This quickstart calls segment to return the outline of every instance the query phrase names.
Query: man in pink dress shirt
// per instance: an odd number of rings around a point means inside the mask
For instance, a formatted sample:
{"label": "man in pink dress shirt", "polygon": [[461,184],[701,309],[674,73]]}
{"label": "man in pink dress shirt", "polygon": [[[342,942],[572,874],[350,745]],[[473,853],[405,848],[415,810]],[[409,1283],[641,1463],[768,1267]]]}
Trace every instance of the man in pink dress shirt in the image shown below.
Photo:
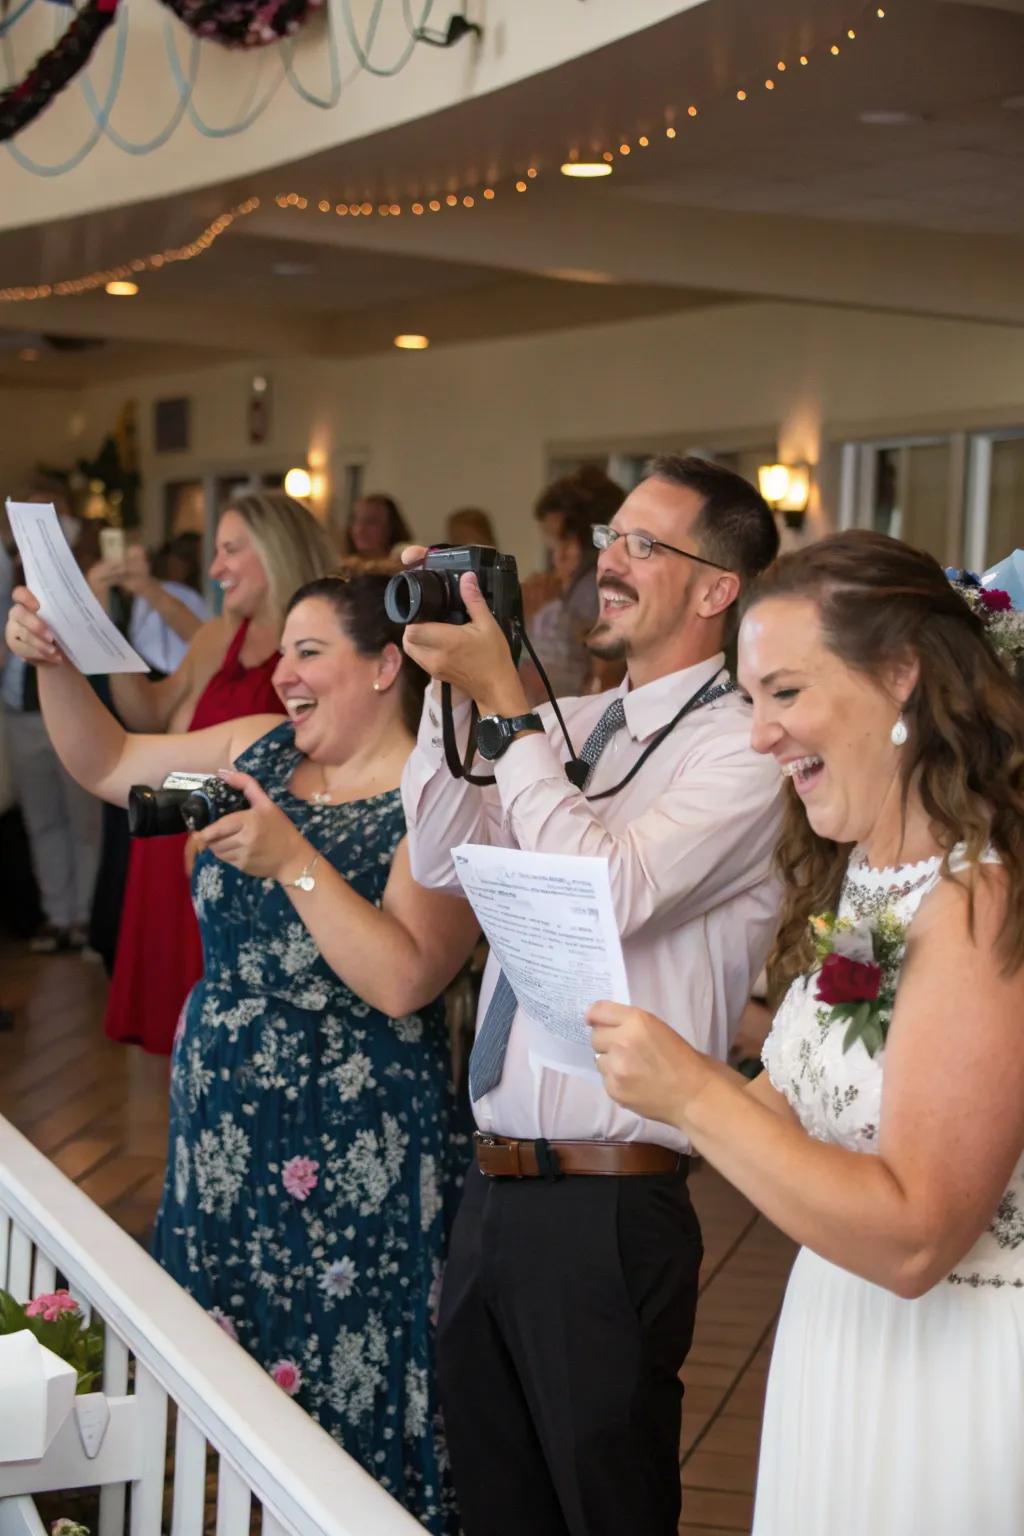
{"label": "man in pink dress shirt", "polygon": [[[779,545],[772,514],[752,485],[719,466],[698,459],[665,457],[627,498],[607,528],[596,528],[600,612],[588,644],[597,657],[627,661],[627,681],[612,693],[560,702],[576,751],[592,766],[582,791],[566,778],[563,743],[549,706],[532,716],[505,641],[470,576],[461,585],[471,623],[409,626],[407,652],[487,716],[496,785],[485,790],[450,777],[443,757],[437,698],[429,695],[402,785],[414,875],[427,886],[458,888],[449,850],[464,841],[607,858],[633,1004],[664,1017],[698,1048],[723,1058],[772,938],[778,902],[770,867],[782,812],[777,767],[749,749],[749,709],[729,687],[723,657],[742,583],[770,563]],[[625,1113],[608,1098],[599,1079],[567,1073],[546,1057],[543,1032],[521,1009],[492,956],[484,977],[469,1079],[479,1133],[444,1281],[438,1341],[441,1395],[466,1536],[674,1536],[679,1518],[680,1370],[692,1337],[702,1245],[687,1186],[688,1148],[675,1129]]]}

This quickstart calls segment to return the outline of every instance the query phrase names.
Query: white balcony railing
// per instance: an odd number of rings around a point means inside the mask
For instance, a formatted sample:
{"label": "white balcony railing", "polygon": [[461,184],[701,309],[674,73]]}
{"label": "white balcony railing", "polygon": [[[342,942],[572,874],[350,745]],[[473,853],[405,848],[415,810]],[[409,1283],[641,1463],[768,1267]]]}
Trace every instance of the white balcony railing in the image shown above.
{"label": "white balcony railing", "polygon": [[423,1529],[269,1378],[141,1248],[0,1116],[0,1284],[20,1301],[53,1288],[59,1274],[85,1309],[105,1322],[104,1390],[112,1416],[99,1452],[89,1459],[72,1414],[41,1461],[7,1463],[0,1445],[0,1536],[44,1536],[31,1495],[48,1491],[99,1487],[99,1525],[93,1536],[202,1536],[208,1503],[216,1499],[216,1536],[324,1536],[412,1536]]}

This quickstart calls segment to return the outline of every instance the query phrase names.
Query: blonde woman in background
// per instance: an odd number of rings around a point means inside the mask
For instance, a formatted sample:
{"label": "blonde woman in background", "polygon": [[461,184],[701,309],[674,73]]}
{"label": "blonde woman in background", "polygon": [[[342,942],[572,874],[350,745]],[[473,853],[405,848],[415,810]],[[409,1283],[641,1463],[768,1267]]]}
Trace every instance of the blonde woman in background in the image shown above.
{"label": "blonde woman in background", "polygon": [[447,518],[445,536],[446,540],[452,547],[473,544],[488,547],[497,547],[496,539],[491,520],[487,512],[479,508],[467,507],[454,510]]}
{"label": "blonde woman in background", "polygon": [[[181,665],[168,677],[154,684],[141,675],[119,675],[111,679],[113,702],[128,729],[150,733],[194,730],[253,714],[283,713],[272,683],[287,602],[297,588],[327,573],[336,561],[328,538],[307,508],[281,492],[241,494],[220,518],[210,575],[223,589],[223,614],[199,628]],[[151,1053],[169,1054],[182,1005],[202,972],[202,952],[185,870],[185,832],[132,844],[123,914],[105,1020],[105,1033],[114,1040],[138,1043]]]}

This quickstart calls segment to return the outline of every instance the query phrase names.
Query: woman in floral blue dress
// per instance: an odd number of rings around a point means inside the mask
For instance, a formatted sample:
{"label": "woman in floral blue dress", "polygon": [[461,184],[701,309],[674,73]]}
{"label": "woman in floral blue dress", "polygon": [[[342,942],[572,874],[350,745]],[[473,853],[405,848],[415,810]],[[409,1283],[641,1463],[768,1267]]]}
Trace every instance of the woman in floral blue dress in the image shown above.
{"label": "woman in floral blue dress", "polygon": [[[275,685],[290,718],[251,717],[172,738],[127,735],[68,663],[40,667],[41,697],[55,745],[73,773],[96,792],[123,804],[131,783],[160,781],[172,769],[214,773],[221,762],[235,762],[221,777],[244,793],[250,808],[220,818],[200,834],[192,887],[204,945],[204,974],[186,1003],[173,1053],[169,1166],[154,1245],[160,1262],[363,1466],[437,1536],[458,1530],[439,1440],[432,1357],[433,1318],[453,1197],[469,1152],[453,1097],[441,991],[471,950],[478,929],[465,903],[416,886],[409,871],[399,780],[421,704],[423,677],[400,649],[400,632],[383,615],[383,576],[363,574],[348,580],[327,578],[300,589],[290,604]],[[19,627],[33,614],[22,593]]]}

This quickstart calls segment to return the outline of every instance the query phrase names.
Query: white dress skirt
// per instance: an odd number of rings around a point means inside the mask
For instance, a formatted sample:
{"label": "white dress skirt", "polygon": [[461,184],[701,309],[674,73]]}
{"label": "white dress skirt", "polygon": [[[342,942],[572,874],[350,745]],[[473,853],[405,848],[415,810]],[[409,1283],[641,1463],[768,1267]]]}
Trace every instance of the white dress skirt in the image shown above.
{"label": "white dress skirt", "polygon": [[[1024,1163],[1022,1159],[988,1230],[952,1274],[919,1299],[905,1300],[803,1249],[796,1259],[784,1301],[769,1375],[752,1536],[1024,1536]],[[770,1076],[811,1134],[869,1155],[876,1151],[885,1051],[870,1057],[861,1042],[842,1052],[843,1026],[828,1025],[811,986],[799,981],[789,990],[763,1053]],[[844,886],[839,915],[858,919],[888,910],[906,925],[938,875],[938,861],[876,872],[853,859]]]}

